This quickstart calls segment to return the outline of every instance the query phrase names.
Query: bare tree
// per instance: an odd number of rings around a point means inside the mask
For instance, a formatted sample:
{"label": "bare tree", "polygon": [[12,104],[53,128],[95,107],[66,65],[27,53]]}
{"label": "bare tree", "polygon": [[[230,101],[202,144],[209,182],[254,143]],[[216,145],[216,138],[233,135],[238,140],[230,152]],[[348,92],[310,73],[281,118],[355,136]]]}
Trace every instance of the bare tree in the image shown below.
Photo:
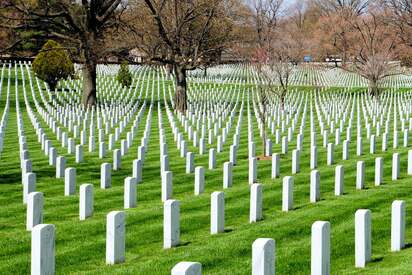
{"label": "bare tree", "polygon": [[[124,30],[126,25],[122,18],[127,9],[128,5],[125,1],[119,0],[41,0],[34,1],[16,0],[6,0],[1,2],[0,11],[0,27],[16,30],[37,30],[42,31],[41,35],[62,41],[67,48],[74,49],[78,49],[79,61],[84,64],[83,73],[83,90],[82,103],[86,106],[94,105],[96,102],[96,68],[98,60],[108,54],[119,50],[115,43],[121,35]],[[25,39],[24,37],[19,37],[16,32],[15,41],[11,41],[11,47],[17,45]]]}
{"label": "bare tree", "polygon": [[341,12],[343,10],[349,10],[355,14],[358,15],[364,14],[367,11],[369,4],[373,1],[369,0],[314,0],[315,2],[322,11],[327,15],[333,14],[337,12]]}
{"label": "bare tree", "polygon": [[256,41],[257,45],[260,49],[271,47],[272,42],[274,38],[273,34],[276,29],[278,23],[282,12],[282,8],[283,0],[252,0],[253,11],[253,15],[252,17],[254,22],[256,35]]}
{"label": "bare tree", "polygon": [[399,37],[407,46],[412,47],[412,0],[382,0],[383,4],[387,7],[389,11],[388,16],[392,25],[395,26]]}
{"label": "bare tree", "polygon": [[262,140],[263,154],[265,154],[266,148],[266,131],[267,111],[270,100],[270,94],[266,84],[267,83],[264,77],[264,69],[267,59],[267,53],[273,49],[273,42],[276,38],[275,33],[279,23],[281,15],[283,11],[282,8],[283,0],[251,0],[252,12],[252,22],[255,36],[254,43],[255,44],[252,59],[256,65],[258,80],[257,90],[258,108],[258,115],[261,121]]}
{"label": "bare tree", "polygon": [[302,58],[303,47],[300,43],[301,41],[295,40],[292,33],[287,29],[283,29],[281,37],[283,39],[278,39],[273,43],[271,51],[267,51],[264,56],[264,65],[262,69],[262,77],[265,89],[269,89],[270,93],[279,99],[280,108],[284,110],[285,101],[289,88],[291,77],[295,67],[297,66]]}
{"label": "bare tree", "polygon": [[382,17],[371,10],[366,15],[345,18],[348,28],[347,30],[349,39],[348,50],[350,57],[350,62],[343,64],[342,67],[345,71],[353,72],[365,78],[368,82],[368,92],[372,97],[379,98],[380,92],[380,88],[386,78],[400,73],[398,65],[392,61],[396,55],[395,48],[397,42],[396,38],[387,27]]}
{"label": "bare tree", "polygon": [[136,46],[147,55],[147,63],[167,65],[173,67],[176,83],[176,88],[174,98],[175,109],[181,112],[185,112],[187,108],[186,81],[186,71],[204,67],[219,61],[222,53],[232,41],[232,34],[234,1],[224,0],[196,0],[192,1],[178,0],[143,0],[135,11],[135,36]]}

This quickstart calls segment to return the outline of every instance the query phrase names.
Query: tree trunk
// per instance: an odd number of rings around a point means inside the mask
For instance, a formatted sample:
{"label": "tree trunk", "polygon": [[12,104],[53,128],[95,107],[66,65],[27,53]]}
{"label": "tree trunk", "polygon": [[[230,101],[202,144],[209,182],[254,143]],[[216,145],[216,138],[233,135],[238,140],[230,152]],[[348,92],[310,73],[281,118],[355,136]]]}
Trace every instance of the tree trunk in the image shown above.
{"label": "tree trunk", "polygon": [[48,82],[50,92],[50,96],[49,101],[50,103],[54,101],[52,100],[54,100],[56,96],[55,97],[57,82],[50,82],[49,84]]}
{"label": "tree trunk", "polygon": [[263,145],[262,143],[263,151],[263,157],[267,156],[266,155],[266,137],[267,139],[266,132],[266,112],[265,110],[263,115],[262,122],[262,133],[263,133],[262,137]]}
{"label": "tree trunk", "polygon": [[206,66],[203,70],[203,76],[206,77],[207,77],[207,68]]}
{"label": "tree trunk", "polygon": [[88,60],[86,60],[86,61],[83,68],[83,90],[82,103],[85,107],[92,106],[96,104],[96,79],[97,75],[96,70],[97,64],[96,60],[92,59]]}
{"label": "tree trunk", "polygon": [[176,89],[174,97],[175,109],[180,112],[183,113],[187,110],[187,97],[186,90],[187,86],[186,79],[186,69],[180,66],[175,66],[175,67]]}
{"label": "tree trunk", "polygon": [[57,82],[50,82],[48,83],[50,92],[55,92],[56,86],[57,86]]}
{"label": "tree trunk", "polygon": [[167,78],[170,78],[172,73],[173,73],[173,65],[171,64],[166,64],[166,70]]}
{"label": "tree trunk", "polygon": [[379,89],[377,85],[377,82],[374,80],[369,80],[368,87],[368,89],[369,95],[376,99],[378,99],[379,95]]}
{"label": "tree trunk", "polygon": [[284,111],[285,99],[287,91],[287,88],[286,91],[283,87],[282,89],[283,89],[280,96],[280,105],[281,111]]}

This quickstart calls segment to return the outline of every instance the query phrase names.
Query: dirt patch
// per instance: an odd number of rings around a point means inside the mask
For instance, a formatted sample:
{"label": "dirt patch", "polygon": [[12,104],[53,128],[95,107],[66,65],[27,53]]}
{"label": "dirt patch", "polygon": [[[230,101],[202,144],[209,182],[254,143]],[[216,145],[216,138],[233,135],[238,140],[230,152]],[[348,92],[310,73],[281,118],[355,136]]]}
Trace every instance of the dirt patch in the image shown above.
{"label": "dirt patch", "polygon": [[270,160],[273,158],[270,156],[264,156],[263,155],[255,157],[258,159],[256,160]]}

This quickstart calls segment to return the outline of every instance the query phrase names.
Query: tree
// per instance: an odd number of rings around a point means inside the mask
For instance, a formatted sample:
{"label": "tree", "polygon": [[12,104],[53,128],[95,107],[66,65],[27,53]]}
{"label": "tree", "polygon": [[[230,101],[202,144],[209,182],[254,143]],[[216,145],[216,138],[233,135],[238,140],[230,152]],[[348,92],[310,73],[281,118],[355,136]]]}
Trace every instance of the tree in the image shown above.
{"label": "tree", "polygon": [[129,70],[128,65],[128,64],[125,60],[120,66],[119,72],[118,72],[117,76],[117,80],[122,86],[126,87],[130,87],[130,86],[132,83],[132,75]]}
{"label": "tree", "polygon": [[296,31],[292,31],[294,25],[285,24],[278,30],[277,35],[278,37],[282,37],[282,39],[276,39],[269,50],[263,51],[260,55],[258,62],[262,64],[261,76],[265,89],[269,89],[274,96],[278,98],[280,104],[280,108],[283,110],[287,93],[289,89],[291,76],[295,67],[299,64],[303,57],[303,52],[305,45],[302,40],[298,39],[301,36],[296,35]]}
{"label": "tree", "polygon": [[233,3],[228,0],[195,0],[191,1],[179,0],[145,0],[135,8],[134,17],[136,47],[143,51],[147,56],[147,62],[151,64],[168,65],[173,68],[176,84],[174,98],[174,108],[181,112],[185,112],[187,108],[186,81],[186,75],[187,71],[218,62],[223,52],[233,40],[231,33],[233,22]]}
{"label": "tree", "polygon": [[344,69],[357,73],[365,78],[368,82],[368,93],[374,97],[378,98],[380,94],[380,86],[385,79],[386,78],[392,75],[398,74],[397,65],[391,62],[395,56],[395,48],[396,40],[395,38],[388,28],[385,28],[384,22],[376,15],[371,11],[368,16],[361,17],[354,21],[351,21],[352,31],[354,38],[358,43],[351,43],[352,63],[348,64]]}
{"label": "tree", "polygon": [[[327,43],[332,47],[336,49],[338,53],[344,56],[345,60],[342,64],[341,69],[358,74],[367,80],[368,84],[368,91],[371,96],[378,98],[381,90],[380,87],[386,78],[392,75],[399,74],[400,71],[396,63],[392,62],[397,55],[397,47],[398,41],[392,30],[388,26],[380,10],[369,6],[369,10],[365,13],[360,15],[352,10],[342,10],[323,19],[325,30],[329,25],[331,32],[325,36],[331,38]],[[336,37],[342,37],[334,31],[340,32],[343,28],[345,31],[344,41],[340,43],[336,42]],[[341,27],[332,27],[331,25],[337,25],[338,21]]]}
{"label": "tree", "polygon": [[329,15],[334,14],[343,10],[351,10],[354,14],[359,15],[366,13],[370,4],[373,1],[369,0],[314,0],[318,7],[322,10],[324,14]]}
{"label": "tree", "polygon": [[389,12],[387,15],[389,16],[390,22],[392,24],[396,27],[399,35],[403,42],[407,44],[408,46],[412,47],[412,2],[409,0],[382,0],[383,4],[387,8]]}
{"label": "tree", "polygon": [[256,34],[256,42],[257,46],[261,49],[266,49],[270,47],[274,38],[273,32],[276,30],[282,11],[281,8],[284,0],[252,0],[253,10],[253,14],[252,16]]}
{"label": "tree", "polygon": [[282,12],[281,8],[284,0],[252,0],[251,4],[252,8],[251,16],[254,33],[253,50],[251,58],[254,61],[257,72],[258,80],[257,90],[258,108],[258,115],[260,120],[263,151],[264,156],[266,152],[266,125],[269,105],[271,96],[268,81],[265,76],[265,68],[268,58],[268,53],[273,50],[273,42],[276,38],[275,33],[278,26],[279,20]]}
{"label": "tree", "polygon": [[[80,56],[77,61],[83,63],[83,90],[82,103],[86,106],[94,105],[96,102],[96,68],[98,60],[109,54],[123,49],[124,45],[115,44],[128,28],[127,22],[123,18],[127,11],[128,4],[123,0],[34,0],[29,1],[25,0],[6,0],[1,2],[0,7],[0,27],[16,30],[36,30],[41,32],[40,35],[60,41],[64,44],[67,49],[78,49],[76,56]],[[10,42],[11,46],[15,46],[26,40],[23,36],[15,35],[15,40]]]}
{"label": "tree", "polygon": [[68,78],[74,75],[74,66],[66,50],[58,43],[52,40],[50,40],[45,43],[40,51],[34,60],[32,64],[32,68],[36,76],[47,83],[52,94],[53,95],[59,80]]}

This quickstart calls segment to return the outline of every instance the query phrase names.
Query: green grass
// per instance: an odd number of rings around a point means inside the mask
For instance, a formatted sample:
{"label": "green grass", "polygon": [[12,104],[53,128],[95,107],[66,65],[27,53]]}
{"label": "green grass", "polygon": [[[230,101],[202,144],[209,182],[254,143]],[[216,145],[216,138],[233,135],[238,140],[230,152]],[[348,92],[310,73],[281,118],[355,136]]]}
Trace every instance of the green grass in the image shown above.
{"label": "green grass", "polygon": [[[64,197],[64,179],[55,179],[55,168],[48,165],[48,160],[42,152],[24,106],[21,77],[19,84],[19,97],[28,147],[37,179],[36,190],[44,193],[44,223],[54,224],[56,228],[56,273],[61,274],[79,273],[96,274],[169,274],[172,267],[180,261],[197,261],[202,263],[203,274],[251,274],[251,247],[254,240],[263,237],[276,239],[276,269],[278,274],[308,274],[310,269],[310,242],[311,226],[314,221],[325,220],[331,222],[331,274],[412,274],[412,224],[409,220],[412,212],[407,207],[407,248],[398,253],[390,253],[390,217],[392,201],[398,199],[405,200],[408,206],[412,204],[412,191],[411,178],[406,175],[407,148],[400,147],[394,151],[401,154],[401,178],[391,182],[391,162],[393,150],[389,140],[389,151],[381,153],[380,137],[377,144],[377,155],[368,155],[369,148],[364,137],[364,156],[356,158],[356,142],[350,144],[350,161],[341,161],[342,144],[335,147],[335,165],[326,166],[326,152],[322,145],[321,137],[318,133],[318,161],[321,180],[321,201],[315,204],[309,203],[309,170],[310,122],[308,113],[305,130],[304,149],[301,155],[301,172],[294,176],[294,210],[287,213],[281,211],[282,178],[291,174],[291,152],[295,147],[296,136],[289,145],[289,153],[281,158],[280,179],[270,180],[271,161],[258,161],[258,179],[264,186],[263,212],[264,220],[254,224],[249,224],[249,196],[247,146],[247,112],[244,108],[238,163],[234,168],[233,187],[225,190],[225,234],[210,235],[210,194],[214,191],[223,190],[223,163],[229,159],[229,149],[237,120],[235,120],[222,153],[217,154],[217,170],[206,170],[206,182],[205,193],[194,197],[194,175],[185,175],[185,160],[179,157],[164,109],[162,113],[167,137],[171,171],[173,171],[173,198],[181,201],[181,246],[171,249],[163,250],[163,211],[161,197],[158,115],[156,103],[154,107],[149,145],[143,170],[143,181],[138,187],[138,207],[126,211],[126,263],[109,266],[105,264],[106,215],[112,210],[123,210],[123,180],[132,173],[132,161],[137,157],[137,150],[143,131],[148,108],[139,125],[138,133],[127,156],[122,159],[122,169],[112,173],[112,188],[103,191],[99,186],[101,162],[111,162],[111,151],[104,160],[99,160],[97,152],[89,153],[85,150],[85,162],[76,165],[73,155],[67,155],[65,150],[58,145],[58,153],[67,157],[67,167],[77,167],[77,195]],[[31,235],[25,228],[26,208],[22,202],[22,190],[17,133],[14,84],[12,80],[10,110],[3,153],[0,160],[0,274],[26,274],[30,272]],[[354,268],[354,213],[360,207],[372,210],[372,262],[363,269]],[[94,216],[84,221],[79,221],[78,208],[79,203],[78,190],[81,183],[92,183],[94,187]],[[345,166],[345,196],[334,197],[334,171],[337,164]],[[366,190],[355,190],[356,160],[365,160],[366,172]],[[384,185],[374,187],[374,157],[384,156]],[[195,165],[207,167],[208,155],[200,156],[190,143],[189,151],[196,152]],[[261,152],[256,119],[252,114],[258,156]],[[60,144],[41,118],[37,115],[53,144]],[[0,110],[4,109],[7,81],[3,81],[3,90],[0,103]],[[280,152],[280,145],[274,145],[274,152]],[[29,93],[28,77],[26,73],[26,88]],[[34,104],[28,92],[32,109]],[[356,134],[356,125],[351,133]]]}

